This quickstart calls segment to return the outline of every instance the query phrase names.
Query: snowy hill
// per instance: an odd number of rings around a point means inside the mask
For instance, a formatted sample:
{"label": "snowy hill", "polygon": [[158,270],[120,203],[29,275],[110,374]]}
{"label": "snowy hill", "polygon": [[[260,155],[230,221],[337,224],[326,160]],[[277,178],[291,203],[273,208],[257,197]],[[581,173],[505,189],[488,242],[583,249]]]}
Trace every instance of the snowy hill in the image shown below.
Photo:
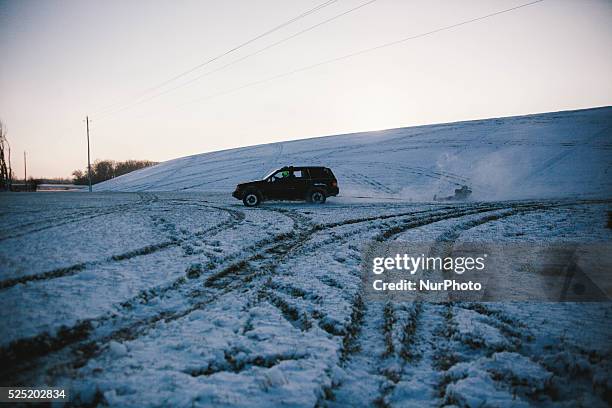
{"label": "snowy hill", "polygon": [[332,168],[338,178],[342,196],[394,197],[415,200],[430,200],[434,194],[449,194],[457,185],[468,184],[473,188],[475,200],[571,196],[610,196],[612,192],[612,106],[592,109],[402,128],[314,138],[233,149],[195,155],[172,160],[96,185],[96,191],[229,191],[239,182],[260,178],[271,169],[287,165],[324,165]]}

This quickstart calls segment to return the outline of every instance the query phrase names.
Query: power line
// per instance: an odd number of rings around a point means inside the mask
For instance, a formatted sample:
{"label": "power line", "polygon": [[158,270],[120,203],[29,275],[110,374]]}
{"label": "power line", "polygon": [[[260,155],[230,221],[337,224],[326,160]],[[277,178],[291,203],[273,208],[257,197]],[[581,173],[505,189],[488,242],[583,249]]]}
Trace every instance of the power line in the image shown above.
{"label": "power line", "polygon": [[267,46],[228,63],[210,71],[205,72],[191,79],[176,86],[153,95],[143,100],[137,101],[132,104],[110,112],[105,115],[103,114],[99,118],[104,118],[121,112],[125,110],[139,105],[145,103],[193,83],[205,77],[223,70],[229,67],[261,53],[321,26],[337,19],[377,1],[378,0],[369,0],[361,4],[318,23],[273,43]]}
{"label": "power line", "polygon": [[[299,15],[294,17],[289,20],[250,39],[238,45],[183,72],[169,79],[164,81],[159,84],[145,90],[135,97],[135,99],[139,99],[153,91],[158,89],[197,70],[250,44],[258,40],[291,24],[296,21],[305,17],[338,1],[339,0],[328,0],[308,10]],[[114,109],[117,103],[105,107],[99,111],[98,114],[102,114]]]}
{"label": "power line", "polygon": [[[372,47],[306,66],[282,73],[266,78],[248,83],[231,89],[189,101],[176,107],[178,109],[199,102],[210,100],[248,88],[279,79],[322,66],[330,64],[371,52],[403,43],[412,40],[432,35],[444,31],[450,30],[468,24],[513,11],[539,3],[545,0],[536,0],[531,2],[522,4],[517,6],[464,21],[450,25],[441,27],[436,29]],[[138,117],[145,117],[149,114],[145,114]]]}
{"label": "power line", "polygon": [[517,6],[457,23],[439,28],[426,32],[407,37],[401,39],[358,51],[303,67],[299,68],[256,81],[247,84],[205,97],[193,100],[178,106],[180,107],[203,101],[213,99],[231,93],[247,88],[305,71],[364,54],[403,43],[412,40],[435,34],[440,32],[450,30],[468,24],[513,11],[539,3],[545,0],[536,0],[531,2],[522,4]]}

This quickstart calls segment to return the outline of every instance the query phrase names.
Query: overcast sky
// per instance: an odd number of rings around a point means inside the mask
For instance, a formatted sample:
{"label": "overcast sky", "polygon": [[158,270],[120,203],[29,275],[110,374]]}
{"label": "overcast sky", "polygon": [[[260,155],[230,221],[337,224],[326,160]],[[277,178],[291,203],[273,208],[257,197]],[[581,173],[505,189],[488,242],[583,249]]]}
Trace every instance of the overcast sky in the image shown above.
{"label": "overcast sky", "polygon": [[77,1],[0,0],[0,117],[7,125],[14,171],[23,175],[23,151],[27,149],[29,176],[68,177],[73,169],[86,167],[85,115],[91,115],[92,159],[148,159],[158,161],[220,149],[333,134],[433,123],[612,105],[612,2],[607,0],[549,0],[497,16],[228,93],[235,88],[316,63],[523,4],[530,0],[378,0],[252,57],[152,99],[145,100],[366,2],[368,0],[338,0],[163,87],[156,86],[269,30],[325,2],[321,0]]}

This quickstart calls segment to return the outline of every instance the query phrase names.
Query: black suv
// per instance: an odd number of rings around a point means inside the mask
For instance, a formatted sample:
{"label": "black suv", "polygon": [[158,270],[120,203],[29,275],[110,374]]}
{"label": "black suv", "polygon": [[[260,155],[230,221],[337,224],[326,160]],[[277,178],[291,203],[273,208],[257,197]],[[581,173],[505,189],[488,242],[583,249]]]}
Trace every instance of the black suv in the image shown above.
{"label": "black suv", "polygon": [[331,169],[324,167],[299,167],[289,166],[273,171],[261,180],[238,184],[232,195],[243,202],[248,207],[256,206],[265,200],[306,200],[313,203],[323,204],[328,196],[336,196],[339,192],[337,181]]}

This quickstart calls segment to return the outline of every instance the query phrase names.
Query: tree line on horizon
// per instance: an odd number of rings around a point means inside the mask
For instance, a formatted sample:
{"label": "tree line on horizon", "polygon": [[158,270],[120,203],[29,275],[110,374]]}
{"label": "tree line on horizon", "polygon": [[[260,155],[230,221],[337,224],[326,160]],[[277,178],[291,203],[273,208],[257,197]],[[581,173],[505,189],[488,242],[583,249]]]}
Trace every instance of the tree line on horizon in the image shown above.
{"label": "tree line on horizon", "polygon": [[[137,170],[158,164],[158,162],[146,160],[128,160],[124,161],[104,160],[96,160],[91,167],[91,183],[94,184],[108,180],[131,172]],[[77,169],[72,172],[73,182],[76,185],[88,185],[88,178],[87,169]]]}

